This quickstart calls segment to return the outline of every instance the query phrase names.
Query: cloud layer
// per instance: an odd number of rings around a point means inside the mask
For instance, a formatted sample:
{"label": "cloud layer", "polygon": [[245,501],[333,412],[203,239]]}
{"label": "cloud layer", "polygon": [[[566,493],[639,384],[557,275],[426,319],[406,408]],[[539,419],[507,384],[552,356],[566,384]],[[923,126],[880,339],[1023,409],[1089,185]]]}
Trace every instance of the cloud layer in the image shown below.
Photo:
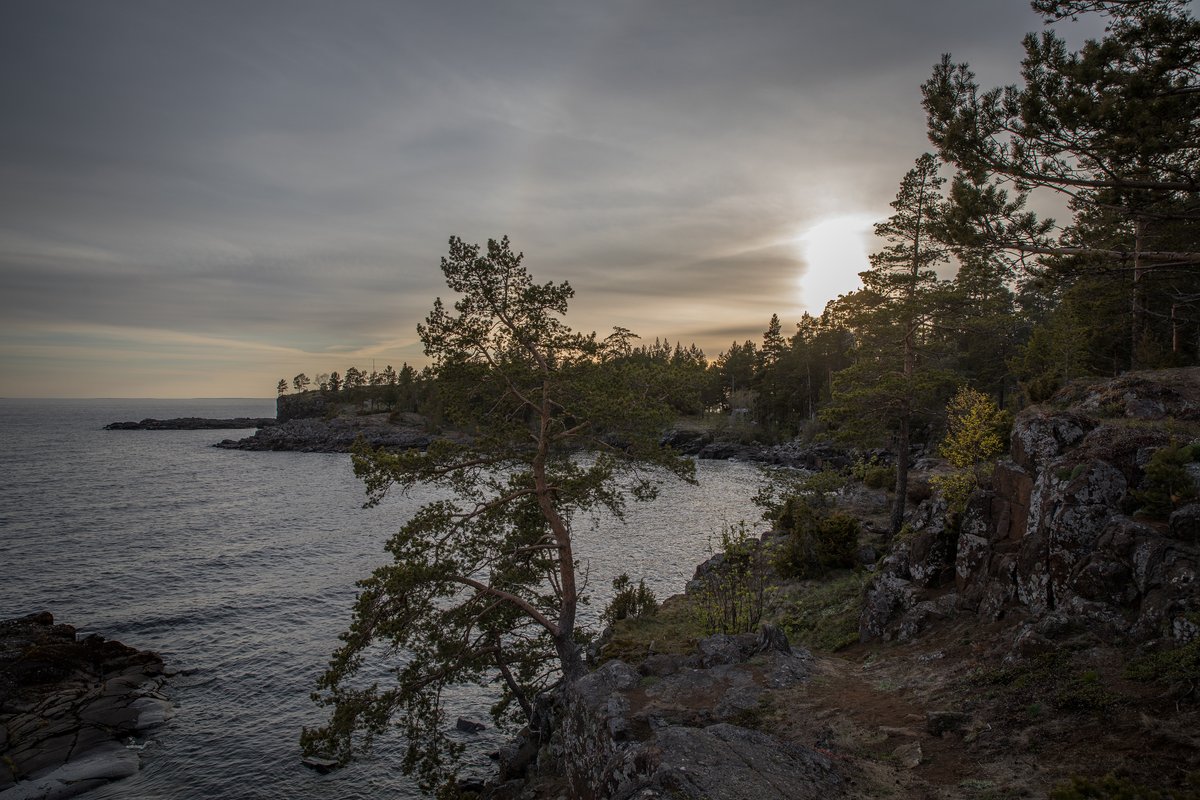
{"label": "cloud layer", "polygon": [[0,13],[0,90],[6,113],[0,136],[0,395],[269,395],[280,376],[423,360],[413,329],[443,288],[437,264],[451,233],[476,242],[508,233],[539,279],[569,279],[578,291],[573,322],[585,330],[624,325],[646,336],[696,341],[711,354],[762,329],[773,311],[790,321],[829,298],[801,297],[798,279],[808,267],[794,239],[822,219],[844,214],[885,214],[898,180],[925,145],[918,86],[943,51],[972,61],[986,83],[1014,80],[1021,35],[1041,23],[1019,0],[932,0],[920,4],[820,2],[521,2],[501,4],[210,0],[202,3],[52,1],[7,5]]}

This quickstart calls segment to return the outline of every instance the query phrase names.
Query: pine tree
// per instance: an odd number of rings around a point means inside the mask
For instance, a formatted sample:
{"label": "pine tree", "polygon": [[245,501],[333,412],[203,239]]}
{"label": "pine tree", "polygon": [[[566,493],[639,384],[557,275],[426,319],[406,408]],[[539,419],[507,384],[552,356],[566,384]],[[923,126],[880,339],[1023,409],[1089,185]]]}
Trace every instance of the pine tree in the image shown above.
{"label": "pine tree", "polygon": [[855,363],[835,376],[831,403],[824,412],[842,437],[871,441],[891,430],[897,461],[895,495],[891,524],[892,534],[900,530],[905,509],[913,425],[939,405],[949,378],[939,362],[946,341],[930,324],[946,303],[946,287],[933,268],[948,261],[948,250],[933,237],[944,209],[937,158],[924,153],[904,177],[892,206],[896,213],[874,228],[888,246],[870,256],[870,269],[860,274],[864,288],[842,298],[838,305],[855,337]]}

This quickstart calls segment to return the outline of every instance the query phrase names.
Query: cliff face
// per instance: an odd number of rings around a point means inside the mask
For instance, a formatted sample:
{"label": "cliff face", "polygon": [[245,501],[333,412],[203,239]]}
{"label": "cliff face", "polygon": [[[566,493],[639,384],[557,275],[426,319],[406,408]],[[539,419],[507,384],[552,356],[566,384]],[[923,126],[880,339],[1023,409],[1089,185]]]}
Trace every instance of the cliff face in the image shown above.
{"label": "cliff face", "polygon": [[294,419],[324,418],[327,413],[336,405],[329,394],[319,391],[310,391],[297,394],[287,394],[278,396],[276,403],[276,421],[281,424]]}
{"label": "cliff face", "polygon": [[975,493],[956,529],[943,507],[929,500],[908,518],[913,533],[895,546],[883,563],[869,593],[859,628],[863,639],[912,639],[934,619],[965,609],[991,621],[1010,616],[1028,619],[1017,631],[1013,645],[1028,651],[1047,646],[1046,632],[1059,626],[1084,626],[1105,641],[1147,642],[1160,639],[1183,644],[1200,635],[1196,621],[1200,606],[1200,503],[1185,504],[1163,520],[1138,515],[1134,491],[1147,485],[1146,468],[1155,453],[1173,442],[1185,445],[1200,434],[1200,369],[1135,374],[1060,394],[1057,408],[1034,407],[1021,413],[1014,424],[1010,459],[997,466],[991,490]]}

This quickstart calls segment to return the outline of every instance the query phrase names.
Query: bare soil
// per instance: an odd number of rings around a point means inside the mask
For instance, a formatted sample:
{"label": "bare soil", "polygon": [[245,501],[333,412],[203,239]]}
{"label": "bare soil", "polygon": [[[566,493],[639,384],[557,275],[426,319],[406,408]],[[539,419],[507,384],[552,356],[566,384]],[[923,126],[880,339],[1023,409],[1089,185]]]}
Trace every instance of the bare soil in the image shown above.
{"label": "bare soil", "polygon": [[[1111,774],[1160,790],[1182,790],[1200,767],[1200,711],[1194,701],[1183,702],[1159,685],[1132,682],[1122,677],[1125,654],[1111,648],[1097,647],[1048,655],[1030,665],[1005,665],[1000,652],[1006,648],[1006,624],[984,625],[973,619],[952,620],[910,644],[855,645],[837,654],[818,656],[817,678],[774,698],[775,709],[762,727],[794,742],[823,750],[838,762],[849,784],[848,797],[977,798],[1043,797],[1075,776],[1097,778]],[[936,734],[930,731],[929,714],[949,711],[968,715],[959,729]]]}

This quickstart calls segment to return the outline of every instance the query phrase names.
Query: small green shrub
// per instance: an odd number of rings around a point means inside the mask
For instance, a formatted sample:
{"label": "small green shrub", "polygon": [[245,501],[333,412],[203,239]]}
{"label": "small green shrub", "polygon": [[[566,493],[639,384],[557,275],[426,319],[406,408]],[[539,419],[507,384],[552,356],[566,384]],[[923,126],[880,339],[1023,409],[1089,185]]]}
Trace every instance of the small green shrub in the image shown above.
{"label": "small green shrub", "polygon": [[777,529],[787,531],[789,535],[784,545],[776,551],[775,566],[784,577],[810,578],[822,576],[832,569],[843,567],[851,567],[855,565],[859,530],[858,520],[842,512],[821,512],[802,498],[793,497],[786,502],[777,523]]}
{"label": "small green shrub", "polygon": [[708,634],[717,633],[732,634],[756,631],[763,615],[769,572],[769,567],[760,542],[750,534],[744,522],[734,525],[727,525],[721,533],[721,547],[724,559],[700,578],[701,586],[696,595],[695,608],[702,626]]}
{"label": "small green shrub", "polygon": [[873,456],[870,460],[860,458],[851,468],[851,475],[868,487],[874,489],[886,489],[891,490],[895,486],[896,471],[894,466],[880,463],[877,456]]}
{"label": "small green shrub", "polygon": [[658,603],[654,593],[646,587],[642,579],[635,587],[627,575],[623,573],[613,580],[612,585],[616,593],[601,615],[602,623],[609,625],[618,620],[629,618],[638,618],[657,615]]}
{"label": "small green shrub", "polygon": [[863,476],[863,482],[867,487],[875,489],[885,489],[890,490],[894,488],[896,477],[895,467],[886,465],[876,465],[867,469]]}
{"label": "small green shrub", "polygon": [[1033,378],[1023,385],[1031,403],[1041,403],[1051,399],[1056,392],[1062,387],[1062,382],[1058,375],[1050,373],[1046,373]]}
{"label": "small green shrub", "polygon": [[1130,679],[1145,682],[1153,682],[1173,687],[1185,697],[1196,698],[1200,695],[1200,639],[1196,639],[1178,648],[1148,654],[1132,660],[1126,665],[1125,674]]}
{"label": "small green shrub", "polygon": [[1200,443],[1180,446],[1176,441],[1154,453],[1145,469],[1145,476],[1138,490],[1132,492],[1133,499],[1141,504],[1140,513],[1150,517],[1165,518],[1175,509],[1197,498],[1197,488],[1185,465],[1195,460],[1200,451]]}

